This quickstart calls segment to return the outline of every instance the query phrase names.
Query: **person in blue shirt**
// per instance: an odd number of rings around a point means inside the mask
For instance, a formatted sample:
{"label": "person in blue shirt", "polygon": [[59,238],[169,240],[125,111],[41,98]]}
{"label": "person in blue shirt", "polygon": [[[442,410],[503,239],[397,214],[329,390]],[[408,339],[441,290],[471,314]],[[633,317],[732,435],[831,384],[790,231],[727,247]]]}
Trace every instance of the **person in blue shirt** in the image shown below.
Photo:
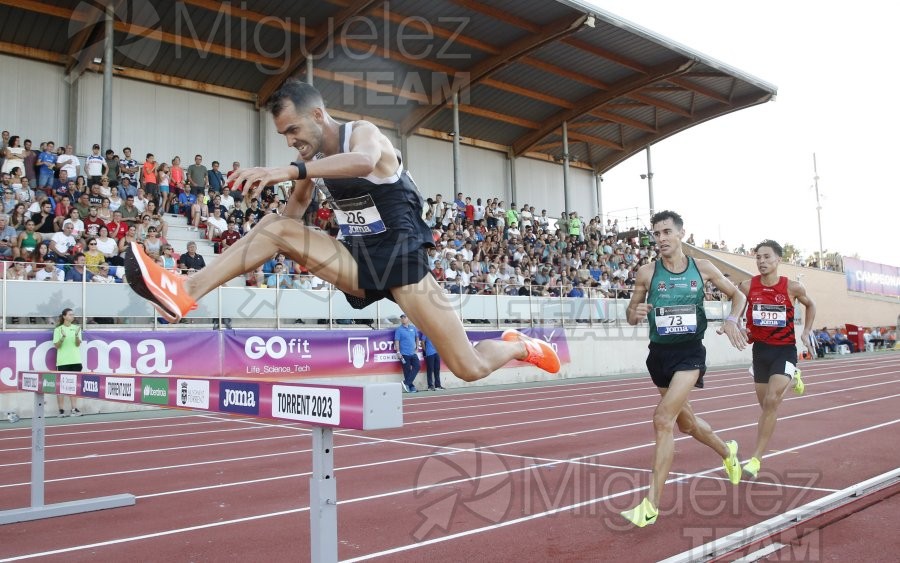
{"label": "person in blue shirt", "polygon": [[57,160],[57,155],[55,151],[55,142],[48,142],[43,150],[39,155],[37,160],[39,171],[37,189],[45,188],[52,189],[54,180],[55,167]]}
{"label": "person in blue shirt", "polygon": [[444,389],[441,384],[440,371],[441,360],[439,355],[431,340],[424,333],[420,333],[419,337],[422,344],[426,368],[428,389],[431,391]]}
{"label": "person in blue shirt", "polygon": [[420,369],[420,361],[416,352],[419,347],[420,343],[417,329],[409,321],[405,314],[400,314],[401,324],[395,331],[395,349],[398,353],[398,357],[402,365],[404,377],[403,386],[405,392],[413,393],[418,392],[414,384],[414,380]]}

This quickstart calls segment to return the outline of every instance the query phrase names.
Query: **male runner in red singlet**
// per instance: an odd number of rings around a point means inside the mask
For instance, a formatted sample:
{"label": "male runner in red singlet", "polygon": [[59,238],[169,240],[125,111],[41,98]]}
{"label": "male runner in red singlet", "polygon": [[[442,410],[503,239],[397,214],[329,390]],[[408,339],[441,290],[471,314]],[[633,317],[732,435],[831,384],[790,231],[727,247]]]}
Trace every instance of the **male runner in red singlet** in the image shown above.
{"label": "male runner in red singlet", "polygon": [[796,393],[801,394],[805,391],[800,370],[796,368],[797,353],[794,323],[794,299],[805,305],[804,326],[800,341],[804,346],[812,347],[810,329],[813,325],[816,311],[815,303],[807,294],[803,285],[778,274],[778,267],[783,251],[782,246],[772,240],[764,240],[755,249],[757,269],[761,274],[739,284],[739,290],[747,296],[747,310],[746,317],[749,340],[753,345],[753,359],[752,368],[758,401],[762,409],[758,424],[758,433],[756,445],[753,455],[743,468],[745,474],[753,478],[757,476],[765,448],[775,429],[777,418],[777,410],[791,382]]}

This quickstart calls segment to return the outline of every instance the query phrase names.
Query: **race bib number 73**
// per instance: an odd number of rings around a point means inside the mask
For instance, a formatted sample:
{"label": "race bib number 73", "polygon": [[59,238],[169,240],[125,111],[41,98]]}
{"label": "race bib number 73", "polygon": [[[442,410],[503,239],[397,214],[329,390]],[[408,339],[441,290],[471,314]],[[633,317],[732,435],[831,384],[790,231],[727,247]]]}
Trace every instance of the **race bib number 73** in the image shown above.
{"label": "race bib number 73", "polygon": [[657,329],[657,333],[661,336],[669,336],[689,334],[695,334],[697,331],[697,314],[695,305],[674,305],[676,306],[655,307],[655,320]]}

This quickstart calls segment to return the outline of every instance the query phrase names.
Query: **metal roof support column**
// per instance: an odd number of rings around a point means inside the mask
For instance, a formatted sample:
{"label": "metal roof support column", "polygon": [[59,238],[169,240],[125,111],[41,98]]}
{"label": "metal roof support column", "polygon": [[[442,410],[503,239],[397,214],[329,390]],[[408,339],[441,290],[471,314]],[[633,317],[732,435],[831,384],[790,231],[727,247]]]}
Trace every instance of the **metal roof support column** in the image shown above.
{"label": "metal roof support column", "polygon": [[653,176],[651,158],[651,149],[649,144],[646,148],[647,166],[647,174],[649,197],[649,205],[650,215],[651,219],[655,212],[654,194],[653,185]]}
{"label": "metal roof support column", "polygon": [[[67,76],[68,92],[67,117],[66,120],[66,138],[65,142],[75,147],[78,140],[79,124],[79,105],[78,101],[79,81],[79,77],[72,75],[70,81]],[[112,147],[109,146],[103,146],[103,151]]]}
{"label": "metal roof support column", "polygon": [[[267,130],[267,111],[264,105],[256,111],[257,148],[256,155],[256,162],[253,166],[267,166],[267,145],[268,141]],[[244,167],[249,167],[251,163],[244,163]]]}
{"label": "metal roof support column", "polygon": [[459,114],[459,98],[457,93],[454,93],[452,98],[453,108],[453,181],[454,188],[453,193],[453,199],[461,191],[460,186],[461,181],[460,158],[460,137]]}
{"label": "metal roof support column", "polygon": [[595,173],[594,176],[596,192],[597,204],[597,213],[599,217],[601,222],[601,227],[603,224],[603,213],[602,190],[602,186],[603,178],[601,174]]}
{"label": "metal roof support column", "polygon": [[572,208],[570,204],[569,183],[569,153],[568,130],[567,121],[563,121],[562,124],[563,160],[563,184],[565,209],[567,214],[571,212]]}
{"label": "metal roof support column", "polygon": [[516,158],[511,148],[508,152],[509,169],[510,189],[509,194],[510,200],[509,198],[510,203],[517,201],[517,185],[516,162]]}
{"label": "metal roof support column", "polygon": [[101,135],[101,145],[103,151],[112,147],[111,135],[112,129],[112,82],[114,42],[114,7],[111,1],[106,5],[105,18],[105,35],[104,40],[102,106]]}
{"label": "metal roof support column", "polygon": [[306,60],[306,81],[310,86],[314,85],[313,80],[313,74],[314,70],[313,63],[313,56],[308,56]]}

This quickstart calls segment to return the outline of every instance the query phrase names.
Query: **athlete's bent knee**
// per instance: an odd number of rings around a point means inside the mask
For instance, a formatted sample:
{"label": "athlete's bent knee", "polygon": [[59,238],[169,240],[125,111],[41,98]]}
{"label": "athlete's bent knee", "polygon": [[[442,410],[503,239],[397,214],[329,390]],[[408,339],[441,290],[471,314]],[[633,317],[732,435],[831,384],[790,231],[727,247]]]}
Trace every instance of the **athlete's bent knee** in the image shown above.
{"label": "athlete's bent knee", "polygon": [[779,406],[781,401],[781,397],[774,395],[769,395],[767,394],[764,399],[762,406],[763,410],[772,411],[777,410],[778,406]]}
{"label": "athlete's bent knee", "polygon": [[653,417],[653,421],[654,429],[658,432],[672,432],[675,425],[675,420],[669,413],[663,412],[657,409]]}

